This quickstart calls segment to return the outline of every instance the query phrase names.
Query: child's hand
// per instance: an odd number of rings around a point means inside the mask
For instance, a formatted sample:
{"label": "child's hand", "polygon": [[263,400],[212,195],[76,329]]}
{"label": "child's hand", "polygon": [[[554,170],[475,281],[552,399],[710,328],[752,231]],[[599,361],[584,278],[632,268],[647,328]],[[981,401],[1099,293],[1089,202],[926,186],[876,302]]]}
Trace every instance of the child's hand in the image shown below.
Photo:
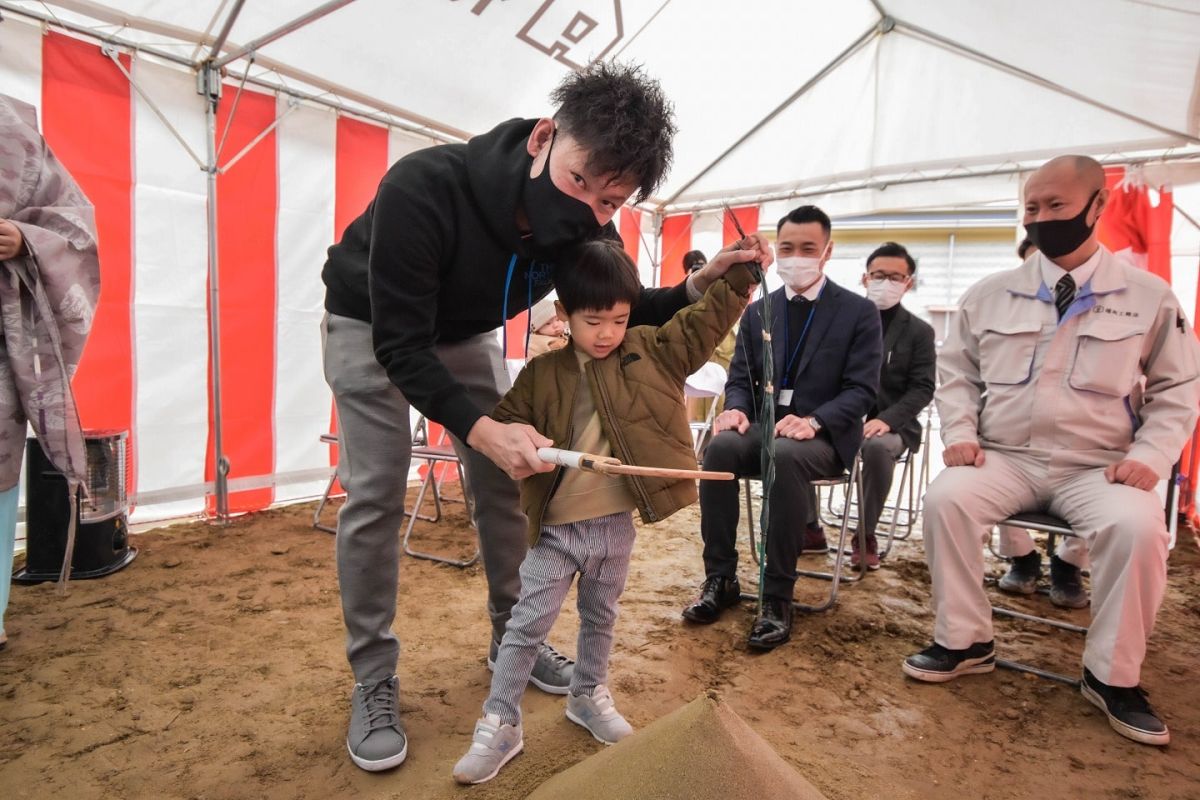
{"label": "child's hand", "polygon": [[515,481],[539,473],[552,471],[556,467],[541,460],[537,454],[537,448],[553,446],[554,442],[536,431],[532,426],[518,423],[504,424],[487,417],[481,417],[472,428],[467,437],[467,444],[488,457]]}
{"label": "child's hand", "polygon": [[766,238],[756,233],[748,236],[744,239],[721,250],[702,268],[694,273],[693,284],[697,290],[703,292],[714,282],[721,277],[735,264],[747,262],[758,262],[764,270],[773,262],[774,258],[771,247]]}

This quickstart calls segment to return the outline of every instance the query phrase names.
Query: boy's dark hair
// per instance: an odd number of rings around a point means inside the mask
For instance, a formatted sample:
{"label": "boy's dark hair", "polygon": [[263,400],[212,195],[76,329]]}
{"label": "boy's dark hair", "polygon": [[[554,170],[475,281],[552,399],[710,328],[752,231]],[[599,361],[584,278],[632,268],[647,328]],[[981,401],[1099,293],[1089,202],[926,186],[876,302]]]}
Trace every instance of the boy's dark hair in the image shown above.
{"label": "boy's dark hair", "polygon": [[1017,250],[1018,255],[1022,260],[1026,259],[1028,251],[1034,246],[1032,241],[1028,236],[1019,243]]}
{"label": "boy's dark hair", "polygon": [[642,289],[636,266],[619,242],[606,239],[596,239],[584,243],[573,250],[571,256],[556,266],[554,276],[555,286],[559,300],[568,314],[580,311],[602,311],[610,309],[619,302],[628,302],[631,308],[638,302]]}
{"label": "boy's dark hair", "polygon": [[707,259],[704,253],[699,250],[691,250],[684,254],[682,259],[683,265],[685,271],[690,271],[694,268],[699,268],[707,263]]}
{"label": "boy's dark hair", "polygon": [[777,225],[777,236],[785,223],[801,224],[813,222],[818,222],[828,239],[831,232],[831,221],[828,215],[818,207],[811,205],[805,205],[796,208],[780,219]]}
{"label": "boy's dark hair", "polygon": [[895,242],[886,242],[871,253],[868,257],[866,263],[866,267],[869,272],[872,261],[879,257],[897,257],[902,258],[907,262],[909,276],[915,275],[917,266],[915,260],[903,245]]}
{"label": "boy's dark hair", "polygon": [[658,81],[647,76],[639,66],[601,60],[584,70],[569,74],[550,95],[557,108],[554,118],[559,128],[589,151],[588,168],[598,175],[614,175],[635,180],[638,187],[634,202],[642,202],[657,189],[674,160],[672,142],[676,129],[672,104],[667,100]]}

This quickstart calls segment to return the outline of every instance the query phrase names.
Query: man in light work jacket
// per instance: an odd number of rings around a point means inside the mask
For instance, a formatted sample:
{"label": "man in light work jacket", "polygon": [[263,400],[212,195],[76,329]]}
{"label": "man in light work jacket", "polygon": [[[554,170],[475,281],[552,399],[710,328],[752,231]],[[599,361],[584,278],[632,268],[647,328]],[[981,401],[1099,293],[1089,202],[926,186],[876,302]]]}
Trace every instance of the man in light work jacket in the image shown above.
{"label": "man in light work jacket", "polygon": [[[1050,555],[1050,579],[1049,598],[1052,604],[1065,608],[1082,608],[1089,605],[1089,597],[1082,581],[1082,571],[1088,568],[1086,543],[1077,537],[1064,536],[1059,538],[1055,552]],[[1018,595],[1032,595],[1038,591],[1038,582],[1042,575],[1040,555],[1028,530],[1009,526],[999,526],[997,554],[1010,559],[1010,567],[997,585],[1002,592]],[[1027,236],[1017,248],[1017,253],[1022,262],[1037,255],[1038,249]]]}
{"label": "man in light work jacket", "polygon": [[1103,711],[1118,734],[1145,744],[1166,745],[1171,737],[1138,685],[1147,642],[1164,595],[1169,538],[1156,485],[1167,477],[1197,419],[1198,381],[1197,346],[1177,300],[1165,282],[1118,259],[1098,242],[1094,227],[1108,197],[1102,167],[1089,157],[1062,156],[1037,169],[1025,187],[1024,225],[1041,253],[1018,268],[987,277],[965,294],[953,329],[939,356],[941,386],[936,393],[948,468],[929,487],[924,506],[924,536],[936,617],[933,646],[904,660],[903,672],[920,681],[944,682],[965,674],[991,672],[995,665],[990,605],[982,586],[984,567],[981,534],[1013,513],[1040,509],[1065,519],[1088,546],[1092,569],[1092,620],[1083,657],[1082,694]]}

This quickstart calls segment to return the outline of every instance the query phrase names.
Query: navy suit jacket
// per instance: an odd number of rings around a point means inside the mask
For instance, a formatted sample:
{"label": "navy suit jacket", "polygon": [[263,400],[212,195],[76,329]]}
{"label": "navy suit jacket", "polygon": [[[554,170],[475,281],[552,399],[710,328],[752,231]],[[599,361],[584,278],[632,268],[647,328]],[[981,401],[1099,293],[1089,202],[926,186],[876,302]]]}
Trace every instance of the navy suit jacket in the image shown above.
{"label": "navy suit jacket", "polygon": [[[850,466],[863,440],[863,419],[875,402],[882,362],[881,316],[873,303],[825,278],[827,282],[816,304],[804,351],[795,370],[792,407],[797,415],[817,417],[844,466]],[[741,410],[756,421],[762,396],[763,341],[759,300],[749,305],[739,325],[736,347],[725,389],[725,408]],[[787,299],[783,287],[768,295],[767,301],[772,303],[776,401],[783,379],[786,343],[783,330]]]}

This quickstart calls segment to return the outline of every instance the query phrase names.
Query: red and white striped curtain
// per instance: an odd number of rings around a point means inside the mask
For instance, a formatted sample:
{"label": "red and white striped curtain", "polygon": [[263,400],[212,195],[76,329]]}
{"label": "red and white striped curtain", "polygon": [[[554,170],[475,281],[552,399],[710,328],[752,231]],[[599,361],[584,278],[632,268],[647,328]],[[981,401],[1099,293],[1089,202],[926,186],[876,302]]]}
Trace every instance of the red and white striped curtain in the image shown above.
{"label": "red and white striped curtain", "polygon": [[[96,206],[103,288],[94,327],[74,382],[84,427],[128,429],[131,437],[133,492],[139,499],[135,520],[213,511],[211,491],[214,410],[211,406],[205,176],[192,154],[206,153],[204,107],[192,73],[121,54],[120,63],[178,131],[184,146],[133,88],[119,66],[94,43],[24,25],[6,24],[0,55],[0,90],[36,106],[45,138]],[[320,494],[336,456],[318,437],[334,428],[332,398],[322,376],[319,327],[325,291],[320,276],[327,248],[370,201],[381,176],[396,158],[432,142],[307,106],[290,107],[285,98],[244,90],[231,123],[228,117],[236,87],[227,84],[218,119],[218,140],[229,126],[219,163],[226,164],[281,115],[284,120],[218,177],[218,212],[223,448],[231,464],[230,480],[249,479],[264,486],[231,492],[231,511],[253,511],[275,502]]]}
{"label": "red and white striped curtain", "polygon": [[[192,73],[125,53],[118,66],[95,42],[15,23],[7,26],[0,54],[0,90],[36,106],[44,136],[96,206],[103,287],[93,331],[74,382],[85,427],[129,430],[132,458],[130,494],[138,500],[134,520],[212,512],[214,409],[211,403],[207,264],[206,179],[198,161],[206,151],[204,107]],[[219,164],[229,167],[217,177],[217,218],[223,450],[231,465],[230,511],[244,512],[320,493],[338,454],[318,437],[337,428],[332,399],[322,375],[319,328],[325,291],[320,276],[326,250],[371,200],[382,175],[393,161],[431,141],[247,89],[230,120],[235,85],[226,85],[218,116]],[[690,216],[667,219],[660,242],[663,270],[654,281],[653,215],[624,207],[617,224],[646,284],[672,285],[682,279],[681,257],[690,247]],[[510,357],[522,356],[524,316],[510,323]],[[172,132],[123,74],[128,73],[171,123]],[[742,210],[742,227],[755,229],[758,209]],[[247,147],[281,116],[283,121],[257,143]]]}
{"label": "red and white striped curtain", "polygon": [[[1112,251],[1139,267],[1148,270],[1172,284],[1171,255],[1171,234],[1174,206],[1171,187],[1149,187],[1138,171],[1130,171],[1122,167],[1106,168],[1106,185],[1110,192],[1108,204],[1097,226],[1099,239]],[[1196,523],[1197,470],[1200,465],[1200,427],[1199,425],[1181,455],[1180,493],[1179,512]],[[1196,313],[1200,315],[1200,292],[1198,292]]]}

